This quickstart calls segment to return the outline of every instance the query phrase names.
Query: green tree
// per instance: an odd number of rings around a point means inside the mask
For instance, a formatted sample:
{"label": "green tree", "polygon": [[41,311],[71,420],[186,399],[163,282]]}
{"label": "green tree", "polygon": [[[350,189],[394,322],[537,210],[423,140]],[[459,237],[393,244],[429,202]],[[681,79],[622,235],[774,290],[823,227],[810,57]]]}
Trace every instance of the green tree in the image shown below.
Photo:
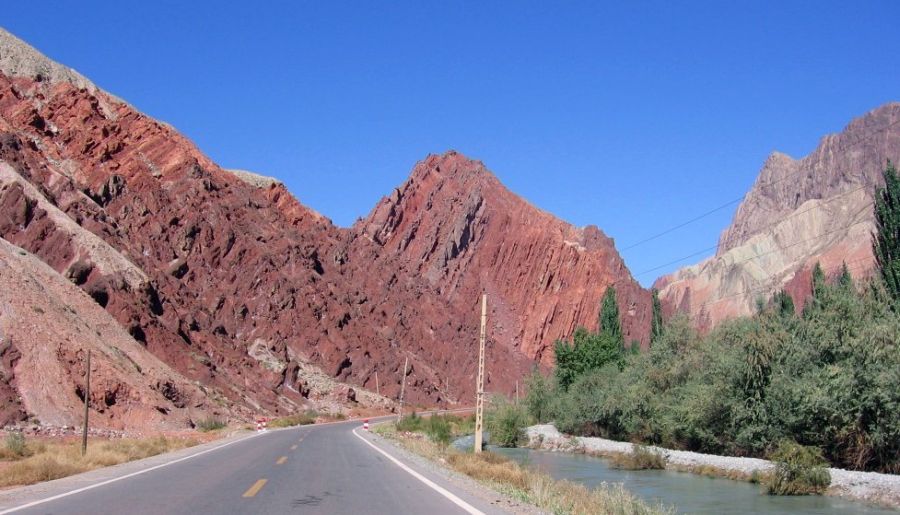
{"label": "green tree", "polygon": [[566,390],[574,381],[577,376],[577,362],[575,354],[575,345],[564,340],[556,340],[554,347],[554,354],[556,366],[554,373],[558,384],[562,390]]}
{"label": "green tree", "polygon": [[659,299],[659,292],[656,288],[652,288],[652,308],[651,331],[651,343],[655,342],[662,334],[663,330],[664,330],[661,303]]}
{"label": "green tree", "polygon": [[883,173],[885,186],[876,190],[874,210],[876,225],[876,232],[873,236],[873,251],[886,288],[894,301],[900,300],[900,179],[893,164],[889,160],[887,166]]}
{"label": "green tree", "polygon": [[591,370],[599,368],[609,363],[621,363],[624,357],[624,348],[620,340],[613,339],[610,335],[602,333],[592,333],[581,327],[574,332],[572,344],[566,341],[557,341],[555,345],[556,359],[556,377],[558,385],[565,391],[580,376]]}
{"label": "green tree", "polygon": [[624,347],[624,337],[621,328],[619,310],[616,295],[616,290],[611,284],[604,294],[602,301],[600,316],[600,334],[609,338],[614,342],[618,343],[620,347]]}
{"label": "green tree", "polygon": [[783,317],[793,317],[796,313],[796,309],[792,297],[784,290],[779,290],[773,297],[773,306],[777,314]]}
{"label": "green tree", "polygon": [[846,262],[843,262],[841,272],[838,281],[839,286],[846,289],[849,289],[853,287],[853,279]]}
{"label": "green tree", "polygon": [[543,375],[535,368],[530,376],[526,381],[527,393],[525,399],[525,405],[529,413],[536,423],[548,422],[551,417],[551,403],[555,394],[552,381]]}
{"label": "green tree", "polygon": [[816,263],[812,272],[812,295],[814,299],[821,301],[824,295],[824,289],[827,284],[825,274],[819,262]]}

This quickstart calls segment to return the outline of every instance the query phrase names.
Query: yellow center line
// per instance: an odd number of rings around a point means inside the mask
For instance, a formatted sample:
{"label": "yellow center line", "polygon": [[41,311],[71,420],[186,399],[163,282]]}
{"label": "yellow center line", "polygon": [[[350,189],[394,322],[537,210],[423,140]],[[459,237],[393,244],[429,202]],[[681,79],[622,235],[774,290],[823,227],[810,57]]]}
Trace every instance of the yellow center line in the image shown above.
{"label": "yellow center line", "polygon": [[259,479],[244,493],[242,497],[247,498],[252,498],[263,488],[267,481],[267,479]]}
{"label": "yellow center line", "polygon": [[287,461],[287,457],[285,456],[281,456],[276,462],[277,465],[283,464]]}

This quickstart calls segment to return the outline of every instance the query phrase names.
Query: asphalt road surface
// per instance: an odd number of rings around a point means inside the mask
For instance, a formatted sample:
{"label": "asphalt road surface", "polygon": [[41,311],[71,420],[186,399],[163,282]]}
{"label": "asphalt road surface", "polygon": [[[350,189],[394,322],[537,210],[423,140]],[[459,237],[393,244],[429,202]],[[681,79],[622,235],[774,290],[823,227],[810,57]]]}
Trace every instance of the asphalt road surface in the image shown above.
{"label": "asphalt road surface", "polygon": [[80,491],[55,493],[56,499],[40,503],[46,497],[21,500],[14,512],[25,514],[246,514],[415,514],[502,513],[498,508],[448,482],[440,475],[402,461],[395,449],[369,443],[372,437],[363,431],[359,421],[338,424],[302,427],[271,431],[185,458],[180,461],[121,479],[115,477],[100,486],[79,485]]}

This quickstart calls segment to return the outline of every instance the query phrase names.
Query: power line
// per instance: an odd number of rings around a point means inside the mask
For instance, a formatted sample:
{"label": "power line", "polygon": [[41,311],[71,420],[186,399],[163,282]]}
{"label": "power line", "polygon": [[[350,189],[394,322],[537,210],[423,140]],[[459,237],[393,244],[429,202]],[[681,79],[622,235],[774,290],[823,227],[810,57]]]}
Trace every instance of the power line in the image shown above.
{"label": "power line", "polygon": [[[743,200],[746,196],[746,193],[740,197],[729,201],[721,205],[667,229],[651,236],[636,242],[626,247],[622,248],[622,252],[626,251],[654,240],[696,222]],[[884,127],[876,130],[854,142],[848,144],[839,148],[838,151],[843,151],[869,140],[874,136],[885,131],[894,126],[900,124],[900,119],[889,124]],[[789,174],[781,178],[760,186],[758,188],[764,188],[772,186],[790,178],[795,174]]]}
{"label": "power line", "polygon": [[[727,295],[714,300],[704,302],[699,305],[698,308],[699,309],[736,297],[743,296],[749,294],[768,291],[773,285],[755,287],[739,292]],[[848,271],[866,268],[866,262],[872,260],[869,258],[862,258],[844,263],[848,265]],[[691,315],[691,318],[695,318],[703,313],[699,312],[695,315]],[[860,263],[858,266],[849,266],[849,263]]]}
{"label": "power line", "polygon": [[[844,227],[840,227],[835,229],[807,239],[798,241],[782,247],[777,247],[774,249],[752,256],[740,261],[733,262],[730,266],[732,267],[736,265],[741,264],[765,255],[771,254],[775,252],[796,246],[805,243],[816,240],[825,236],[848,229],[857,225],[868,223],[868,220],[860,220],[862,221],[857,221]],[[866,207],[870,207],[874,204],[869,203]]]}
{"label": "power line", "polygon": [[[831,202],[834,200],[867,188],[867,186],[862,186],[839,194],[822,201],[819,205],[811,206],[802,211],[793,213],[770,224],[759,229],[760,232],[778,225],[791,218],[801,215],[818,208],[823,204]],[[646,274],[686,260],[706,253],[712,250],[718,249],[718,244],[714,246],[705,248],[688,255],[682,257],[654,267],[635,274],[633,276],[638,277]],[[871,206],[871,203],[863,207]]]}
{"label": "power line", "polygon": [[633,276],[638,277],[646,274],[666,267],[686,260],[696,256],[703,255],[712,250],[715,250],[718,246],[719,245],[708,247],[688,255],[682,257],[654,267],[635,274]]}
{"label": "power line", "polygon": [[743,200],[744,196],[741,196],[693,218],[654,235],[639,241],[622,249],[623,252],[663,236],[681,228],[691,224]]}
{"label": "power line", "polygon": [[[810,242],[841,231],[847,230],[858,225],[869,223],[869,220],[858,220],[850,224],[827,231],[818,235],[791,243],[787,245],[779,246],[764,252],[758,253],[745,259],[728,264],[727,267],[730,268],[764,256],[802,244]],[[697,309],[731,298],[770,289],[772,285],[760,285],[759,287],[746,290],[721,297],[712,301],[708,301],[700,304]],[[875,204],[871,202],[864,205],[861,209],[871,207]],[[771,274],[766,271],[766,280],[771,278]]]}

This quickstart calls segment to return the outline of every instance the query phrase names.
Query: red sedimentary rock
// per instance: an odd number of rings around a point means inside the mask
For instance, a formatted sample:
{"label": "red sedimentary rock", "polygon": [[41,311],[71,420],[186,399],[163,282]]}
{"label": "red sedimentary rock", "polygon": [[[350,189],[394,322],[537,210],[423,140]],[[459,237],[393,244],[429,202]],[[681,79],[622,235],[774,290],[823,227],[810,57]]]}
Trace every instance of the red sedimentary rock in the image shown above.
{"label": "red sedimentary rock", "polygon": [[[230,403],[274,413],[293,411],[309,396],[310,384],[299,372],[307,363],[316,365],[336,380],[374,391],[377,371],[382,395],[397,397],[404,359],[410,358],[406,398],[411,404],[472,403],[477,360],[478,304],[482,291],[490,295],[487,389],[507,394],[536,364],[552,364],[552,342],[569,336],[579,324],[596,330],[600,299],[609,284],[617,288],[626,338],[647,345],[650,297],[631,277],[611,240],[593,225],[579,230],[534,207],[507,190],[482,164],[454,152],[431,156],[416,165],[409,179],[352,228],[340,228],[297,201],[280,182],[247,173],[221,169],[178,132],[98,89],[72,72],[20,48],[27,58],[6,62],[1,54],[0,93],[0,160],[7,164],[0,176],[0,237],[32,253],[83,290],[141,345],[184,377],[220,392]],[[335,392],[349,402],[360,393]]]}

